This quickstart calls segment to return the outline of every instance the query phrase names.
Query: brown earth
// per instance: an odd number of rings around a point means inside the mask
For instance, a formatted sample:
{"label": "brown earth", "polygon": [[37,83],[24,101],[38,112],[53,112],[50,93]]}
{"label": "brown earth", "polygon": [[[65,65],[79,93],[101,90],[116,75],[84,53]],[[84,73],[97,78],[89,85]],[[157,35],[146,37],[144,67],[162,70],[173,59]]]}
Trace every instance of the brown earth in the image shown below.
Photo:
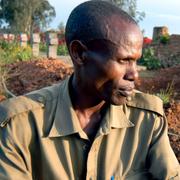
{"label": "brown earth", "polygon": [[[73,68],[71,66],[64,63],[60,60],[50,60],[45,59],[38,61],[20,62],[9,65],[7,67],[9,70],[8,74],[7,85],[8,89],[16,95],[20,95],[34,90],[60,82],[68,75],[69,75],[73,72]],[[180,163],[180,77],[180,66],[176,67],[170,68],[154,71],[144,71],[140,72],[140,77],[136,84],[137,88],[142,91],[152,93],[156,93],[160,92],[160,89],[167,89],[168,85],[171,85],[173,90],[173,95],[171,98],[172,102],[165,106],[165,110],[168,121],[169,127],[169,136],[171,144]],[[0,102],[2,97],[3,100],[4,97],[0,96]]]}
{"label": "brown earth", "polygon": [[54,60],[42,59],[44,60],[36,61],[20,62],[8,65],[7,68],[9,69],[7,82],[7,86],[10,91],[16,95],[21,95],[31,91],[39,89],[43,87],[49,86],[53,84],[57,83],[61,81],[68,75],[72,74],[73,70],[72,66],[69,65],[64,63],[60,60]]}
{"label": "brown earth", "polygon": [[160,90],[164,89],[164,90],[168,88],[168,86],[172,86],[173,92],[173,96],[172,98],[176,101],[180,101],[180,64],[179,66],[168,68],[158,70],[154,71],[144,71],[140,72],[140,77],[138,81],[137,82],[137,86],[140,90],[151,93],[159,93],[160,91]]}
{"label": "brown earth", "polygon": [[172,92],[171,101],[170,103],[165,105],[164,110],[165,108],[165,113],[167,117],[168,124],[169,126],[168,133],[170,140],[171,145],[180,163],[180,66],[175,66],[177,67],[173,67],[154,71],[148,71],[140,72],[140,77],[138,81],[137,80],[136,85],[139,90],[153,94],[159,93],[163,90],[165,90],[170,86],[171,86]]}

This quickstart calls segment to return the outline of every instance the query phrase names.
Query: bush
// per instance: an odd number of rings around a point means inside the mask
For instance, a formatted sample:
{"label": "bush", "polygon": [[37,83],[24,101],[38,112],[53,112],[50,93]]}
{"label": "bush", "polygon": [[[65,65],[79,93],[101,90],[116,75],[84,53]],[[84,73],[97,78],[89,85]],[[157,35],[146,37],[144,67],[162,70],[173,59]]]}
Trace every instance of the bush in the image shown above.
{"label": "bush", "polygon": [[26,61],[32,59],[32,50],[30,46],[24,47],[22,47],[18,44],[20,43],[15,42],[11,42],[11,43],[4,41],[0,41],[0,62],[3,64],[7,64],[19,61]]}
{"label": "bush", "polygon": [[4,91],[3,82],[3,77],[5,76],[5,72],[1,64],[0,67],[0,96],[3,95],[4,95]]}
{"label": "bush", "polygon": [[[7,97],[11,97],[7,92],[6,81],[8,78],[8,70],[1,62],[0,65],[0,101],[1,101],[7,98]],[[8,92],[10,92],[9,90]]]}
{"label": "bush", "polygon": [[32,59],[32,50],[30,46],[28,46],[24,48],[19,48],[17,52],[16,58],[18,59],[16,60],[22,61],[26,61]]}
{"label": "bush", "polygon": [[39,46],[39,50],[42,52],[47,52],[47,45],[48,44],[44,43],[41,42]]}
{"label": "bush", "polygon": [[161,68],[161,64],[159,59],[155,57],[154,53],[154,49],[151,47],[143,49],[143,53],[142,56],[139,61],[138,64],[143,65],[147,67],[147,69],[152,70]]}
{"label": "bush", "polygon": [[162,35],[160,38],[160,43],[165,44],[167,44],[169,42],[170,38],[171,37],[167,34],[168,35]]}
{"label": "bush", "polygon": [[[69,54],[68,51],[67,47],[65,43],[58,45],[57,52],[58,55],[61,55],[65,56]],[[47,52],[48,49],[46,43],[40,43],[40,51],[43,52]]]}
{"label": "bush", "polygon": [[63,44],[58,46],[57,54],[59,55],[63,55],[64,56],[69,54],[68,51],[66,44]]}

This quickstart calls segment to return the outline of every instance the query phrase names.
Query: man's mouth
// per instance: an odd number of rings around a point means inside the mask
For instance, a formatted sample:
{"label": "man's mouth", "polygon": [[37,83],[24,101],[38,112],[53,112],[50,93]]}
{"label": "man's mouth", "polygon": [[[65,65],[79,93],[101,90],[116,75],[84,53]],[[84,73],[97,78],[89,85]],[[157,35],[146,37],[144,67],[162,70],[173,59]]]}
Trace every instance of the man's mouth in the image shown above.
{"label": "man's mouth", "polygon": [[133,88],[129,88],[131,89],[120,89],[116,91],[116,93],[118,96],[122,96],[126,97],[131,96],[133,92]]}

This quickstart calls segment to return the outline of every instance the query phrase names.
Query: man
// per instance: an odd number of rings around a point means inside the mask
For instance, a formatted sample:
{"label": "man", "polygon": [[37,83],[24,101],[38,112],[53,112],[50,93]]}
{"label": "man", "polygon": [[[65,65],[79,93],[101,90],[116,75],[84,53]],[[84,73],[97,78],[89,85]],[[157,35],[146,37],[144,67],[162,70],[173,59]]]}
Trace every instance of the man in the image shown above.
{"label": "man", "polygon": [[0,133],[1,140],[0,147],[0,180],[8,179],[19,180],[23,179],[46,180],[52,179],[55,180],[81,180],[85,179],[92,180],[128,179],[133,180],[158,179],[179,179],[179,166],[176,158],[170,146],[167,134],[167,123],[163,112],[162,103],[160,99],[154,96],[142,93],[134,90],[134,82],[137,77],[136,63],[137,59],[141,57],[142,41],[143,37],[139,28],[134,20],[124,12],[116,7],[108,3],[100,1],[89,1],[80,5],[73,10],[67,23],[66,30],[66,40],[70,55],[74,64],[74,74],[59,85],[54,86],[39,90],[23,96],[11,99],[2,103],[0,111],[1,114],[0,119],[1,126]]}

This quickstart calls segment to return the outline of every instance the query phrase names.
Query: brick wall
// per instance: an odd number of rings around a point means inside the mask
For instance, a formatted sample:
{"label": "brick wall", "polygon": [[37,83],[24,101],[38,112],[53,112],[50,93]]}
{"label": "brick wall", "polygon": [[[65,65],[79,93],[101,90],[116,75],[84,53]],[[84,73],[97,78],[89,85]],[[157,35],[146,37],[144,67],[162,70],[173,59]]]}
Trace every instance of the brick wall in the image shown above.
{"label": "brick wall", "polygon": [[155,51],[155,54],[165,67],[168,66],[174,66],[178,64],[180,64],[180,35],[176,34],[174,34],[170,36],[170,40],[166,43],[168,44],[163,44],[159,42],[154,42],[147,47],[153,47]]}

